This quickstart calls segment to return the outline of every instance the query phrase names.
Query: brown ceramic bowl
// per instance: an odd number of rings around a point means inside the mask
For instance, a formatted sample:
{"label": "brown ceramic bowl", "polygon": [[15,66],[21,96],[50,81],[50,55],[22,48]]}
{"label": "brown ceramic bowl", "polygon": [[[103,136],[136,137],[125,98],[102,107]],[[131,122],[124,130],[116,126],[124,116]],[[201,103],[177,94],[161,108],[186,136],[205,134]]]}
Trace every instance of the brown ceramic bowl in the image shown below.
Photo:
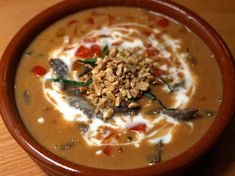
{"label": "brown ceramic bowl", "polygon": [[[34,18],[21,29],[9,44],[1,60],[0,69],[0,106],[3,119],[8,129],[12,135],[21,146],[40,167],[49,174],[57,176],[66,175],[106,176],[136,176],[168,175],[172,174],[176,175],[194,162],[208,150],[213,145],[227,125],[232,117],[235,107],[235,70],[232,57],[227,47],[217,33],[203,20],[194,13],[175,3],[163,0],[102,0],[89,1],[85,0],[80,0],[72,1],[73,0],[60,3],[46,10]],[[100,6],[111,6],[115,6],[120,5],[124,5],[140,7],[152,10],[161,13],[174,19],[185,25],[200,37],[209,47],[214,54],[220,67],[223,79],[223,101],[217,117],[205,135],[194,145],[186,151],[176,157],[157,165],[137,169],[123,170],[109,170],[92,168],[76,164],[65,160],[51,153],[37,143],[31,136],[22,122],[16,107],[14,92],[14,85],[16,70],[22,54],[31,41],[45,28],[57,20],[80,10]]]}

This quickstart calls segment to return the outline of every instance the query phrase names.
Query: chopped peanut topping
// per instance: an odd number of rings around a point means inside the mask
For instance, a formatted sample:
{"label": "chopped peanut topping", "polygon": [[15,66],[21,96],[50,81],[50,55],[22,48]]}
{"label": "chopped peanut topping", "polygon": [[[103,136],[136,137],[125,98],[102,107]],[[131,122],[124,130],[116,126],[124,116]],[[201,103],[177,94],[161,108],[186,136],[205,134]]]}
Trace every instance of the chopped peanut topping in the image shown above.
{"label": "chopped peanut topping", "polygon": [[86,92],[87,96],[96,107],[96,112],[99,112],[99,110],[103,109],[104,117],[106,119],[111,117],[114,113],[114,107],[120,107],[121,103],[125,103],[128,108],[134,108],[139,107],[138,102],[132,101],[128,101],[130,100],[137,99],[142,97],[144,91],[146,91],[150,88],[150,84],[154,84],[158,82],[153,72],[154,68],[153,63],[157,62],[152,59],[148,58],[144,55],[135,53],[132,49],[115,48],[111,48],[109,54],[103,58],[97,58],[96,66],[92,70],[90,77],[92,78],[93,82],[89,88]]}

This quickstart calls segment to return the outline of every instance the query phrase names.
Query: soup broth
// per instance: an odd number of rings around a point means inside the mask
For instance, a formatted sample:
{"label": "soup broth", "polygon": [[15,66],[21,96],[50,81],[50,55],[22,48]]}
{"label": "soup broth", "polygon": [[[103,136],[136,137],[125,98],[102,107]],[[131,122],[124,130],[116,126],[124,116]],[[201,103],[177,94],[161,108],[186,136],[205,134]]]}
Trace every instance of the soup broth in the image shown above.
{"label": "soup broth", "polygon": [[182,153],[196,143],[209,128],[215,119],[222,100],[222,80],[220,71],[215,58],[207,46],[193,33],[185,26],[165,16],[145,9],[126,7],[101,7],[75,13],[54,23],[37,36],[28,47],[22,57],[16,75],[15,94],[18,110],[25,125],[33,137],[44,147],[53,153],[69,161],[83,165],[92,167],[110,169],[122,169],[137,168],[160,163],[170,159]]}

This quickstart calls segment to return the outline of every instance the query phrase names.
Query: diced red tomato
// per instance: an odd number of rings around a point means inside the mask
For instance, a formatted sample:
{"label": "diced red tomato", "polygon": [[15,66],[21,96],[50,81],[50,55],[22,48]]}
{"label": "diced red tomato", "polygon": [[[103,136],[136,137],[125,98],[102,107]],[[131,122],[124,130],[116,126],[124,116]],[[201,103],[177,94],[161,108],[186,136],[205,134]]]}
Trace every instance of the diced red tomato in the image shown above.
{"label": "diced red tomato", "polygon": [[91,54],[93,57],[95,53],[97,56],[101,56],[102,54],[101,48],[97,45],[92,45],[91,48]]}
{"label": "diced red tomato", "polygon": [[145,132],[147,127],[146,124],[139,124],[135,126],[134,126],[129,129],[130,131],[134,131],[144,133]]}
{"label": "diced red tomato", "polygon": [[163,18],[157,21],[157,25],[161,27],[167,27],[169,25],[169,21],[167,19]]}
{"label": "diced red tomato", "polygon": [[159,50],[153,47],[148,47],[146,50],[147,56],[152,57],[150,56],[155,56],[159,54]]}
{"label": "diced red tomato", "polygon": [[91,56],[91,50],[88,48],[82,45],[81,45],[76,52],[76,54],[75,55],[79,57],[86,58],[92,57]]}
{"label": "diced red tomato", "polygon": [[40,66],[35,66],[34,68],[33,66],[32,72],[38,77],[45,75],[47,71],[46,69]]}
{"label": "diced red tomato", "polygon": [[113,151],[113,148],[111,146],[107,146],[103,149],[103,153],[108,156],[111,156]]}
{"label": "diced red tomato", "polygon": [[158,77],[159,77],[165,74],[165,71],[162,70],[158,68],[157,67],[154,71],[154,74]]}
{"label": "diced red tomato", "polygon": [[88,17],[86,20],[87,23],[90,24],[94,24],[95,22],[93,18],[92,17]]}

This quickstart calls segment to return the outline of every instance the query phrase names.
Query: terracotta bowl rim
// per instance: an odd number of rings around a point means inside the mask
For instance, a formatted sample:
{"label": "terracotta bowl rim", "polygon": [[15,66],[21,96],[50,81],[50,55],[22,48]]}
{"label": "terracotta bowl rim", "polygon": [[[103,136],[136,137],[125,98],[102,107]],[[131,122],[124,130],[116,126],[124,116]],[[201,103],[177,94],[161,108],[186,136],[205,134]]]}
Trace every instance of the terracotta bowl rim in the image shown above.
{"label": "terracotta bowl rim", "polygon": [[[205,153],[215,142],[229,123],[233,115],[235,107],[235,91],[230,91],[235,89],[235,70],[233,58],[228,48],[216,31],[205,21],[193,12],[180,5],[170,1],[160,0],[127,0],[129,1],[121,0],[114,1],[106,0],[98,0],[91,2],[84,0],[72,1],[64,1],[55,5],[45,10],[31,20],[19,30],[6,49],[2,57],[0,64],[0,108],[1,114],[6,126],[11,134],[27,153],[43,167],[54,170],[59,173],[70,175],[80,174],[91,175],[110,176],[116,176],[120,175],[127,176],[150,175],[170,173],[183,168],[189,165]],[[158,11],[184,24],[198,35],[211,49],[216,57],[222,73],[223,81],[223,100],[218,114],[212,125],[201,139],[186,151],[176,157],[157,165],[134,169],[124,170],[110,170],[94,168],[84,166],[70,162],[55,155],[48,151],[37,143],[30,135],[19,118],[19,115],[15,104],[14,93],[14,78],[16,70],[20,57],[24,50],[37,34],[54,21],[75,11],[75,5],[80,5],[80,8],[89,8],[97,6],[122,5],[136,6],[146,8],[153,10],[155,5],[159,7]],[[69,13],[68,8],[72,8]],[[63,8],[68,9],[63,11]]]}

